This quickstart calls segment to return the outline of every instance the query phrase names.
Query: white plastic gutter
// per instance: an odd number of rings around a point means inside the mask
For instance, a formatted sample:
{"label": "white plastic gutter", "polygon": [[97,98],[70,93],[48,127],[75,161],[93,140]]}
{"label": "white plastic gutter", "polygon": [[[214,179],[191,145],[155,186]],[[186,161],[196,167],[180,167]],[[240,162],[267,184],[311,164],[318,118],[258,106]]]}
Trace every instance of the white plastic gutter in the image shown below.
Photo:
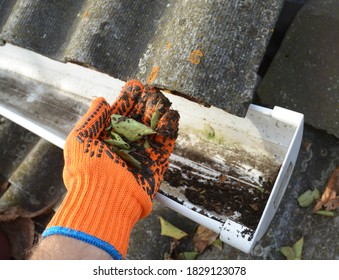
{"label": "white plastic gutter", "polygon": [[[263,214],[254,234],[248,235],[249,229],[228,217],[219,220],[210,218],[214,215],[202,215],[188,202],[180,203],[158,193],[156,199],[172,209],[220,234],[221,240],[249,254],[256,242],[263,236],[277,209],[287,185],[295,163],[301,142],[303,127],[303,115],[295,112],[278,107],[271,109],[251,105],[245,118],[236,117],[216,108],[207,108],[177,96],[165,93],[172,103],[172,107],[177,110],[181,116],[177,144],[181,148],[191,148],[199,150],[221,167],[228,162],[227,155],[232,152],[231,147],[240,152],[234,156],[241,158],[241,152],[254,158],[267,158],[273,163],[282,166]],[[111,77],[105,74],[70,63],[65,64],[50,59],[33,52],[11,45],[7,44],[0,48],[0,72],[11,73],[14,79],[22,76],[59,89],[67,96],[85,103],[89,105],[93,96],[103,96],[110,104],[115,100],[125,82]],[[69,131],[58,131],[40,122],[38,123],[18,111],[0,102],[0,114],[61,148],[64,147],[65,139]],[[239,162],[245,170],[253,170],[247,162]],[[208,138],[212,135],[213,139]]]}

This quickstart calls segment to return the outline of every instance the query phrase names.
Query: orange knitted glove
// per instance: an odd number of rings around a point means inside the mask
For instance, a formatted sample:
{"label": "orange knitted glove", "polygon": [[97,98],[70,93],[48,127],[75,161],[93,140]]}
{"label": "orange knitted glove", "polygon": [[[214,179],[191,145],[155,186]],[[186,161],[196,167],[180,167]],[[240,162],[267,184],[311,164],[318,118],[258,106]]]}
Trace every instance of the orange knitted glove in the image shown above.
{"label": "orange knitted glove", "polygon": [[[138,220],[148,215],[152,208],[152,199],[158,190],[164,174],[168,166],[168,159],[174,148],[174,144],[177,137],[179,116],[177,112],[169,109],[171,104],[165,96],[153,87],[144,87],[139,81],[131,81],[126,83],[119,96],[111,108],[104,98],[98,98],[93,101],[89,110],[76,125],[67,138],[64,149],[65,164],[63,174],[64,182],[68,190],[65,198],[44,232],[43,237],[55,234],[65,235],[94,245],[106,251],[115,259],[120,259],[126,255],[131,230]],[[124,115],[150,126],[152,116],[157,109],[160,116],[156,129],[157,133],[147,136],[149,144],[145,149],[141,144],[136,156],[143,166],[140,170],[128,164],[114,152],[113,148],[102,140],[107,137],[107,133],[104,129],[109,123],[111,114],[117,114]]]}

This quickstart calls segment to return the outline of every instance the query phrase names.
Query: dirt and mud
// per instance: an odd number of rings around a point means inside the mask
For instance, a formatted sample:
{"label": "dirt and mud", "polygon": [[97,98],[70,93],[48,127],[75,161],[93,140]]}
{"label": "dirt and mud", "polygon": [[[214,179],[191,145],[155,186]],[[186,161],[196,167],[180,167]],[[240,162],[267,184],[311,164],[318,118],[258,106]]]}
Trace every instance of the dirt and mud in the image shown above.
{"label": "dirt and mud", "polygon": [[[180,188],[180,191],[183,195],[185,200],[211,213],[216,213],[220,216],[229,217],[236,217],[236,221],[251,229],[255,230],[258,224],[267,202],[272,190],[279,168],[277,168],[275,173],[268,178],[259,177],[259,184],[255,185],[252,181],[244,179],[242,174],[233,167],[229,168],[228,172],[219,173],[215,171],[214,176],[206,177],[195,168],[189,165],[176,162],[165,172],[164,180],[173,188]],[[166,190],[162,193],[166,195]],[[204,210],[199,212],[203,214]],[[168,197],[171,193],[167,193]]]}

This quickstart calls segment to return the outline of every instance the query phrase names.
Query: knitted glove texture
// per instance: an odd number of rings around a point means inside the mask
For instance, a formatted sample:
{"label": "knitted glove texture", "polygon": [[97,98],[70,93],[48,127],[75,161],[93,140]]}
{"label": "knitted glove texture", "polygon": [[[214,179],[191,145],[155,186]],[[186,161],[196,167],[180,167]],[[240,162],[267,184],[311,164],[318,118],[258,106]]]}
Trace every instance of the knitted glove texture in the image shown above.
{"label": "knitted glove texture", "polygon": [[[116,101],[110,106],[104,98],[98,98],[93,101],[88,111],[75,126],[67,138],[64,149],[64,156],[65,162],[63,174],[64,182],[68,191],[61,205],[43,233],[43,237],[55,234],[59,234],[78,239],[96,246],[106,251],[115,259],[120,259],[126,256],[130,233],[136,222],[149,214],[152,208],[152,199],[158,190],[164,174],[168,167],[169,156],[173,150],[178,131],[179,114],[175,111],[170,109],[171,104],[165,96],[155,88],[142,85],[139,81],[132,80],[126,83]],[[152,117],[157,110],[159,117],[155,134],[148,136],[149,146],[137,153],[143,167],[139,170],[131,166],[115,153],[113,148],[102,140],[110,136],[105,129],[109,124],[111,114],[123,115],[137,120],[150,127]]]}

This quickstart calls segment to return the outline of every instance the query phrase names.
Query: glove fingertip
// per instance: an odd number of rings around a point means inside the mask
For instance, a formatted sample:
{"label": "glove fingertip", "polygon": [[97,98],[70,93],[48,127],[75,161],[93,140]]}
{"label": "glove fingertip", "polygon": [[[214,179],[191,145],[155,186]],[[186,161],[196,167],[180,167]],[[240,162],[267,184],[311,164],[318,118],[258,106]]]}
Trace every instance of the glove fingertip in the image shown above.
{"label": "glove fingertip", "polygon": [[74,128],[73,132],[75,132],[77,137],[85,138],[89,137],[90,138],[96,138],[101,132],[105,127],[108,118],[110,114],[110,106],[106,100],[102,97],[98,97],[92,102],[90,107],[88,110],[78,122]]}
{"label": "glove fingertip", "polygon": [[172,139],[176,139],[178,135],[179,125],[180,116],[178,112],[175,110],[170,110],[164,114],[160,119],[157,126],[157,132],[166,136]]}
{"label": "glove fingertip", "polygon": [[144,90],[144,86],[140,81],[136,80],[131,80],[127,82],[126,82],[119,95],[112,105],[111,108],[111,113],[114,114],[125,115],[129,113],[132,108],[134,108],[135,104],[138,103],[137,100],[140,95]]}
{"label": "glove fingertip", "polygon": [[144,89],[144,85],[140,82],[142,81],[136,80],[129,80],[129,82],[128,80],[122,89],[122,91],[126,91],[130,92],[135,91],[143,91]]}

